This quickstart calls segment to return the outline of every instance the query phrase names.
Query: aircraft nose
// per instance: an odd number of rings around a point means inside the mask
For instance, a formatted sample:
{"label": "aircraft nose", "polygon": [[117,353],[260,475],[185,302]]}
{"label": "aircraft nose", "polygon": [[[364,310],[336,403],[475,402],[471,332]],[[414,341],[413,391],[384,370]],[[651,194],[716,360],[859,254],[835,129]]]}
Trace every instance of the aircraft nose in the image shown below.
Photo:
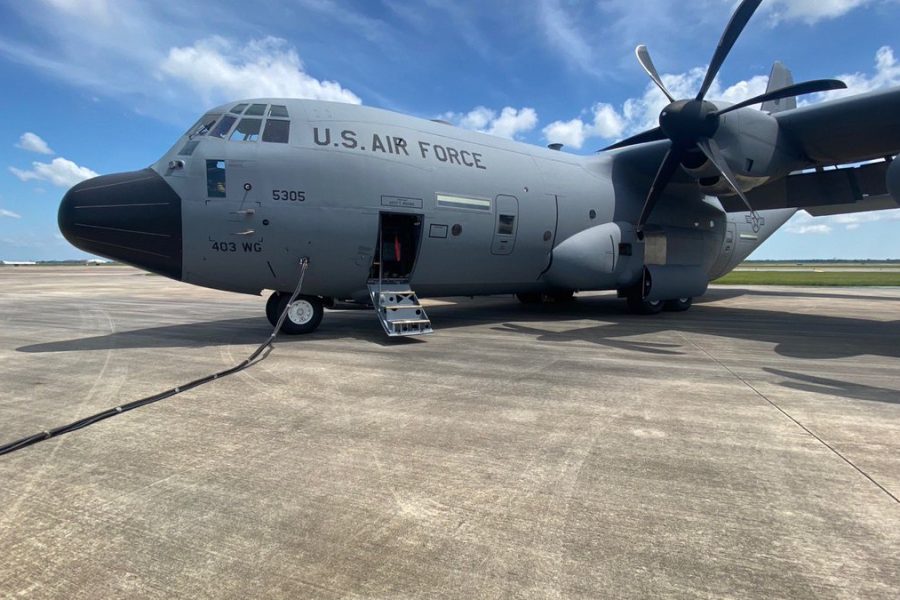
{"label": "aircraft nose", "polygon": [[180,280],[182,276],[182,230],[181,199],[159,174],[149,168],[138,171],[101,176],[79,183],[67,192],[61,202],[58,214],[59,229],[67,240],[81,250],[133,265],[146,270]]}

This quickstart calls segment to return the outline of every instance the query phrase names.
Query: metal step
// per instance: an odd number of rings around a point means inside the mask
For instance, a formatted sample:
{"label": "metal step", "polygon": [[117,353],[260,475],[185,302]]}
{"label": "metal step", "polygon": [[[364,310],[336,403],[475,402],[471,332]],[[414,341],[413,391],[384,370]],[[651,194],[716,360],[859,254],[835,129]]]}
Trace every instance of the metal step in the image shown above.
{"label": "metal step", "polygon": [[378,317],[387,335],[393,337],[424,335],[433,333],[431,323],[424,309],[415,294],[406,283],[380,283],[376,281],[368,284],[371,299]]}

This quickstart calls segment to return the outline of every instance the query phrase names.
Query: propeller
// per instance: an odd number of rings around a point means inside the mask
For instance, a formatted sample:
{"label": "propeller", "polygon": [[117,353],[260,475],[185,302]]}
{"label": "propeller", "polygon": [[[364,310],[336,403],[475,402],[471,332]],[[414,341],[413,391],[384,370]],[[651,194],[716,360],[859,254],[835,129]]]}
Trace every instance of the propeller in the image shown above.
{"label": "propeller", "polygon": [[670,146],[652,183],[635,229],[640,233],[665,189],[688,154],[701,152],[717,170],[755,216],[755,212],[752,207],[714,137],[719,128],[721,116],[736,110],[769,101],[806,94],[846,88],[846,84],[838,80],[814,80],[777,89],[722,109],[704,99],[737,40],[763,0],[743,0],[738,6],[720,38],[697,96],[693,99],[676,100],[666,87],[655,66],[646,45],[639,45],[636,50],[637,59],[644,70],[670,102],[660,114],[658,127],[638,134],[604,149],[613,150],[639,144],[669,139]]}

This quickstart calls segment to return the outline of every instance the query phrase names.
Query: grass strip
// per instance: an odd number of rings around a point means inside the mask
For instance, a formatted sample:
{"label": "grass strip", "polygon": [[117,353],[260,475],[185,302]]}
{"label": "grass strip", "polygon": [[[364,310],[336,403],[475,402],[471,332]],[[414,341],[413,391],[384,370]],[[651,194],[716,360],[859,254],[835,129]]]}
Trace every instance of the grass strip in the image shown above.
{"label": "grass strip", "polygon": [[728,274],[712,283],[723,285],[773,285],[796,286],[864,287],[885,287],[900,286],[900,272],[831,272],[797,271],[786,272],[782,271],[738,271]]}

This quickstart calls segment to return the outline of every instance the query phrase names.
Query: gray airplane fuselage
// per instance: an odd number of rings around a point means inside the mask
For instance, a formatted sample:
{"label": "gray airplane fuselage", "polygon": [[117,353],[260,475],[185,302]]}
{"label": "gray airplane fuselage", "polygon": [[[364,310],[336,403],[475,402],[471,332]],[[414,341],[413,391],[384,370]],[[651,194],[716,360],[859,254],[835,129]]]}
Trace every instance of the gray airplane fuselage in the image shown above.
{"label": "gray airplane fuselage", "polygon": [[[408,284],[421,296],[472,295],[569,290],[624,289],[640,281],[646,264],[691,265],[713,278],[730,271],[790,217],[795,209],[762,211],[763,220],[754,222],[748,213],[725,213],[716,199],[699,196],[692,210],[668,210],[662,204],[648,226],[646,241],[636,238],[634,226],[646,190],[615,184],[614,161],[606,154],[584,157],[499,138],[435,122],[368,107],[316,101],[263,99],[232,103],[212,110],[148,171],[91,180],[72,190],[60,211],[60,229],[80,248],[191,283],[222,290],[256,294],[264,289],[291,290],[296,285],[300,257],[311,259],[303,293],[330,298],[365,298],[377,250],[391,252],[392,242],[380,230],[382,214],[416,215],[414,246],[396,246],[397,254],[415,248]],[[212,134],[234,106],[265,105],[262,116],[230,115],[234,121],[218,135]],[[109,200],[138,181],[159,191],[132,194],[129,200]],[[266,139],[266,121],[290,121],[278,131]],[[75,202],[79,192],[96,194],[91,206]],[[163,203],[163,180],[174,195]],[[160,211],[141,224],[141,211]],[[201,125],[214,119],[218,123],[208,132]],[[129,225],[115,227],[117,217]]]}

